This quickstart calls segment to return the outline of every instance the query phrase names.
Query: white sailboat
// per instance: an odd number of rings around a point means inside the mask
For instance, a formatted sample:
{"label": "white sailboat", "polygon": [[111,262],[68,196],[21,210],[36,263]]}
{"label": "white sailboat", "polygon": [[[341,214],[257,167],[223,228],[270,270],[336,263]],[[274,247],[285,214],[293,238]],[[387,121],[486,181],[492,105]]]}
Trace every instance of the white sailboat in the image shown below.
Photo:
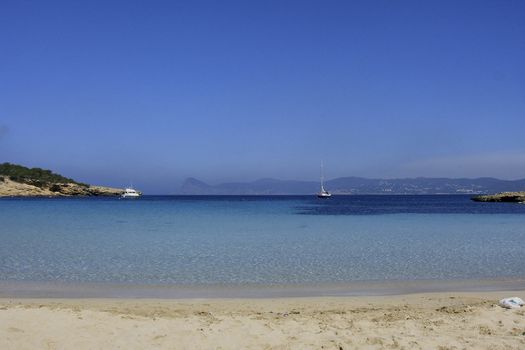
{"label": "white sailboat", "polygon": [[324,189],[324,174],[323,163],[321,163],[321,171],[320,182],[321,188],[319,193],[317,193],[317,197],[320,198],[329,198],[332,196],[331,193]]}

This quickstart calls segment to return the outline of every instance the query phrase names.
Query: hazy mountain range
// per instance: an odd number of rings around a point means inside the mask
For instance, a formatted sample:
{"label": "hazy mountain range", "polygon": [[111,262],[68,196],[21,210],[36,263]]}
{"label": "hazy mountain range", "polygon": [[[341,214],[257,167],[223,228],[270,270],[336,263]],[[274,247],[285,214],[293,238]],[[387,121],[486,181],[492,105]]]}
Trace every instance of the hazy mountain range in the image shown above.
{"label": "hazy mountain range", "polygon": [[[344,177],[325,181],[325,188],[335,194],[478,194],[508,191],[525,191],[525,179],[515,180],[504,180],[493,178],[477,178],[473,179],[463,178],[413,178],[391,179],[374,179],[355,177]],[[187,178],[177,194],[196,195],[298,195],[316,193],[319,189],[319,182],[270,179],[261,179],[251,182],[236,182],[211,185],[194,178]]]}

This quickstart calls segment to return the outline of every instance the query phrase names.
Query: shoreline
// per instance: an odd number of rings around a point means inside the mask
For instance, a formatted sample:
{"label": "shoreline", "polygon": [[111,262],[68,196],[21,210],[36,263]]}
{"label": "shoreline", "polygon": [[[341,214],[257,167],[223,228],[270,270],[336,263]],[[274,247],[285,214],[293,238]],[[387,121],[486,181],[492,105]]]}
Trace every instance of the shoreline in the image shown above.
{"label": "shoreline", "polygon": [[64,298],[79,299],[83,298],[142,299],[193,299],[197,298],[214,299],[246,299],[324,297],[348,297],[389,296],[428,293],[468,292],[494,292],[518,290],[525,290],[525,278],[502,278],[498,279],[442,280],[421,280],[399,281],[395,280],[379,281],[359,281],[344,283],[273,285],[156,285],[121,283],[86,283],[7,281],[0,281],[0,298]]}
{"label": "shoreline", "polygon": [[507,310],[497,306],[498,299],[514,295],[525,299],[525,290],[502,292],[463,292],[429,293],[389,296],[368,296],[243,299],[78,299],[71,298],[53,299],[0,298],[0,349],[25,349],[42,348],[65,349],[119,348],[134,349],[154,348],[161,349],[321,349],[384,349],[442,349],[465,348],[488,349],[516,349],[525,347],[525,309]]}

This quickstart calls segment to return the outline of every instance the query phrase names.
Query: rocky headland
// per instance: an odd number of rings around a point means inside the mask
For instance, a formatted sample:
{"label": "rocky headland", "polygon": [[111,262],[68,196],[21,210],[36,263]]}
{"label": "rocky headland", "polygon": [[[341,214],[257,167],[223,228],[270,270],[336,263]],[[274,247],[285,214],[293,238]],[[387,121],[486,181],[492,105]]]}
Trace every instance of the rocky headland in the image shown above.
{"label": "rocky headland", "polygon": [[480,195],[470,198],[474,201],[483,202],[525,202],[525,192],[504,192],[491,195]]}
{"label": "rocky headland", "polygon": [[0,197],[23,197],[56,196],[119,196],[123,191],[122,189],[90,185],[78,182],[54,173],[48,170],[37,168],[29,168],[18,165],[8,163],[0,164]]}

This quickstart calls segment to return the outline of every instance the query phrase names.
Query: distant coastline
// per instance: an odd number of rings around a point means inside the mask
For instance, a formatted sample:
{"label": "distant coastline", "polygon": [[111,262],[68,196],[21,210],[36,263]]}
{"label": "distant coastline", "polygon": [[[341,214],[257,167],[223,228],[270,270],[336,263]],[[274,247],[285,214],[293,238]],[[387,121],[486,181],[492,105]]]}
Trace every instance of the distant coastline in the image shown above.
{"label": "distant coastline", "polygon": [[[379,179],[356,177],[342,177],[325,181],[325,186],[332,194],[341,195],[471,195],[475,201],[512,202],[521,202],[525,200],[525,179],[507,180],[486,177],[478,178],[429,178],[421,177],[411,178]],[[123,193],[124,189],[81,183],[48,170],[37,168],[30,168],[19,165],[7,163],[1,163],[0,168],[0,197],[45,197],[94,196],[117,196]],[[190,177],[185,180],[178,191],[169,194],[174,195],[310,195],[318,192],[320,184],[316,181],[284,180],[265,178],[249,182],[232,182],[216,184],[209,184],[195,178]]]}
{"label": "distant coastline", "polygon": [[[525,191],[525,179],[515,180],[504,180],[492,178],[476,178],[472,179],[462,178],[425,178],[421,177],[415,178],[391,179],[373,179],[357,177],[343,177],[325,181],[325,187],[332,193],[338,195],[445,195],[455,194],[472,195],[495,193],[507,191]],[[173,194],[188,195],[307,195],[315,193],[319,190],[319,183],[315,181],[304,181],[269,179],[261,179],[250,182],[236,182],[211,185],[194,178],[187,178],[178,192]]]}

